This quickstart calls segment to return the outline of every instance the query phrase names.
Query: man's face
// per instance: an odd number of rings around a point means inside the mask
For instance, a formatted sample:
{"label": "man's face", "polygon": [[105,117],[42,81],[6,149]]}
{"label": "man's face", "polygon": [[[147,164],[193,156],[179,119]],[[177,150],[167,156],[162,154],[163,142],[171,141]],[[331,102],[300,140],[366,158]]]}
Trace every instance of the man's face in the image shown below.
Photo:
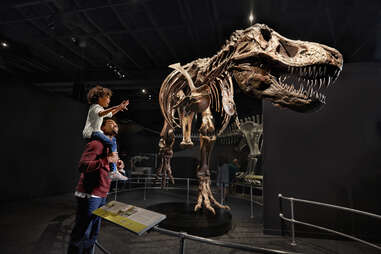
{"label": "man's face", "polygon": [[102,131],[107,135],[114,136],[118,134],[118,130],[119,130],[118,126],[115,121],[111,120],[107,120],[103,127],[102,126]]}

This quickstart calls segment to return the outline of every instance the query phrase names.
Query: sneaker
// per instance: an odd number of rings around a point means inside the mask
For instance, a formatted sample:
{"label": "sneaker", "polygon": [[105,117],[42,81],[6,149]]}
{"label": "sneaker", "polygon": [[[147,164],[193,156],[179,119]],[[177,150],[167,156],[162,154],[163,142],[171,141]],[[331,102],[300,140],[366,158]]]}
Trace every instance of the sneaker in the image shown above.
{"label": "sneaker", "polygon": [[120,180],[124,181],[128,180],[128,178],[117,171],[113,171],[109,173],[109,178],[112,180]]}

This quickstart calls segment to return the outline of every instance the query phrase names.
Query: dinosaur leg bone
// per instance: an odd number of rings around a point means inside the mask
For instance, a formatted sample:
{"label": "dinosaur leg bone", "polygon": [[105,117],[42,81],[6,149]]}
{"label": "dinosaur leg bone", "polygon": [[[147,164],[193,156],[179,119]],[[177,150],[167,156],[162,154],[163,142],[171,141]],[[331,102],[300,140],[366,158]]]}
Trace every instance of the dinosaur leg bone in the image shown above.
{"label": "dinosaur leg bone", "polygon": [[192,121],[195,113],[193,112],[189,112],[191,113],[187,114],[183,111],[180,111],[180,116],[182,128],[183,135],[183,139],[180,145],[183,148],[188,148],[193,147],[193,143],[191,140],[191,135]]}
{"label": "dinosaur leg bone", "polygon": [[156,178],[161,178],[162,183],[161,184],[162,189],[165,185],[167,176],[171,181],[174,185],[174,180],[172,174],[170,163],[170,161],[173,155],[173,146],[175,138],[174,136],[173,129],[169,127],[169,126],[165,120],[163,128],[160,134],[161,138],[159,142],[159,157],[161,161],[161,165],[159,167],[157,171]]}
{"label": "dinosaur leg bone", "polygon": [[210,174],[209,167],[210,157],[216,138],[214,131],[215,130],[211,113],[209,108],[202,113],[202,122],[201,126],[199,130],[200,134],[200,141],[201,159],[200,164],[197,169],[197,176],[199,180],[198,194],[197,203],[194,208],[195,211],[199,210],[203,205],[214,214],[216,213],[212,205],[213,204],[220,208],[231,209],[227,206],[224,206],[217,202],[212,193],[210,187]]}

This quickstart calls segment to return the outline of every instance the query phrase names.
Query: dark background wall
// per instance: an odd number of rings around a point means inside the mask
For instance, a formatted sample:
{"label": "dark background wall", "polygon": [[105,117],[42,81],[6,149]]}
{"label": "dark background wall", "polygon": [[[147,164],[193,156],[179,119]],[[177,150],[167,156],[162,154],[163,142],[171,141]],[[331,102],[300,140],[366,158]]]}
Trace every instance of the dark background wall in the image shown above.
{"label": "dark background wall", "polygon": [[2,173],[0,188],[1,200],[9,200],[22,199],[68,192],[72,192],[78,178],[77,164],[84,146],[82,139],[82,131],[86,119],[87,105],[69,98],[45,92],[18,82],[2,83],[2,116],[0,136],[2,143],[1,169]]}
{"label": "dark background wall", "polygon": [[[328,90],[327,105],[317,113],[303,114],[277,108],[268,102],[264,104],[264,163],[265,170],[264,183],[264,230],[268,233],[279,233],[280,228],[278,193],[288,196],[339,205],[374,213],[381,214],[380,190],[381,178],[381,65],[369,63],[361,64],[345,64],[342,75],[334,86]],[[367,237],[380,239],[379,231],[380,223],[375,219],[369,219],[363,216],[355,215],[326,208],[317,208],[313,206],[297,204],[296,211],[296,219],[319,225],[335,228],[344,232]],[[304,227],[296,227],[299,232],[312,232]],[[282,204],[289,207],[289,201]],[[323,232],[313,231],[315,235]]]}

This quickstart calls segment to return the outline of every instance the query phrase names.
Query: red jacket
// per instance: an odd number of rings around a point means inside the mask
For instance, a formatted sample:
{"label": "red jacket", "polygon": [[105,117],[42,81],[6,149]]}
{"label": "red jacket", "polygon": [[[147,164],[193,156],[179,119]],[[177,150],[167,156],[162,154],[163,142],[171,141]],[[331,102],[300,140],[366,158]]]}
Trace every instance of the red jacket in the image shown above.
{"label": "red jacket", "polygon": [[88,143],[81,157],[79,164],[79,169],[81,173],[79,181],[76,190],[80,192],[89,194],[101,197],[106,197],[108,192],[109,192],[111,180],[108,176],[110,169],[107,159],[108,148],[103,145],[101,141],[93,140]]}

